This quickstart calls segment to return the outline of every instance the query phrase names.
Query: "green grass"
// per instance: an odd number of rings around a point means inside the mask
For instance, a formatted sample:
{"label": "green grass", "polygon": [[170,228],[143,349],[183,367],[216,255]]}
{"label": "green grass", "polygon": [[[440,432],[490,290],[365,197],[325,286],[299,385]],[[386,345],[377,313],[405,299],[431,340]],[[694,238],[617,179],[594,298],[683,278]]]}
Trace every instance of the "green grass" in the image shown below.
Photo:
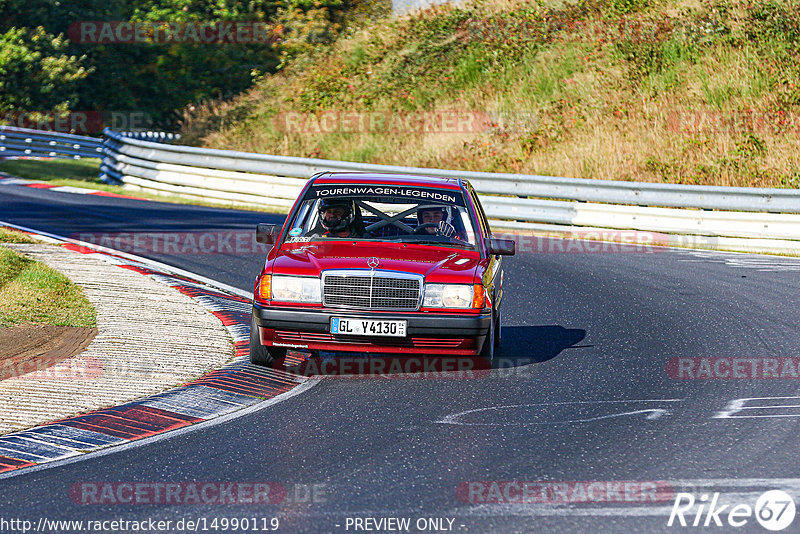
{"label": "green grass", "polygon": [[5,227],[0,226],[0,243],[35,243],[36,241],[31,238],[26,234],[22,232]]}
{"label": "green grass", "polygon": [[[29,259],[13,250],[0,246],[0,327],[8,327],[23,324],[45,324],[58,326],[89,327],[96,327],[96,313],[94,308],[84,295],[82,289],[62,274],[38,262]],[[4,234],[10,233],[4,229]]]}
{"label": "green grass", "polygon": [[85,185],[90,184],[103,184],[99,178],[100,159],[83,159],[79,160],[61,159],[50,159],[48,160],[9,160],[0,162],[0,170],[21,178],[40,181],[49,182],[67,179],[80,181]]}

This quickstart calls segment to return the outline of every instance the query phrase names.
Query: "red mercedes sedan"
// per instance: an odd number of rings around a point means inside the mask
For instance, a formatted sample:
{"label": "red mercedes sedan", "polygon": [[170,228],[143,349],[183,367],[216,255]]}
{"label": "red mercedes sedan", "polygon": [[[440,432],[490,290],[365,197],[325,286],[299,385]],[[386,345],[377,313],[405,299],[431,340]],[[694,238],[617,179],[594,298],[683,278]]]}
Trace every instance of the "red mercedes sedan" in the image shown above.
{"label": "red mercedes sedan", "polygon": [[305,353],[337,353],[425,355],[476,356],[491,360],[501,339],[502,256],[515,254],[514,240],[492,239],[491,230],[476,193],[467,180],[386,174],[325,172],[310,178],[282,227],[260,224],[256,230],[259,242],[274,244],[255,283],[250,343],[250,362],[268,367],[285,358],[287,351]]}

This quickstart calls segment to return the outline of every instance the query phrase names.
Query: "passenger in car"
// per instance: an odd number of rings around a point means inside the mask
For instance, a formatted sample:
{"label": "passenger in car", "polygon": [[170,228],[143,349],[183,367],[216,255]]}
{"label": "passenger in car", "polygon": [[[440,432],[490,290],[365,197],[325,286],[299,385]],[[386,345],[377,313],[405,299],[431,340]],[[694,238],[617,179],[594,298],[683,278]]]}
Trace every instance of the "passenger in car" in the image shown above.
{"label": "passenger in car", "polygon": [[[424,232],[433,235],[437,235],[449,237],[455,236],[456,231],[453,225],[448,222],[448,213],[445,207],[441,206],[425,206],[417,210],[417,217],[420,227],[418,227],[419,233]],[[427,225],[424,227],[421,225]]]}

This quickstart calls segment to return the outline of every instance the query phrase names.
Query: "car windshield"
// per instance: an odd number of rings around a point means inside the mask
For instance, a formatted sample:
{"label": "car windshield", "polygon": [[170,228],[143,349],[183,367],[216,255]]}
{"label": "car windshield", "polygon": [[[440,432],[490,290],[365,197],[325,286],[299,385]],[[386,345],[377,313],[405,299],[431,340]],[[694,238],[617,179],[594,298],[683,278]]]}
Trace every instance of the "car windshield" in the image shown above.
{"label": "car windshield", "polygon": [[396,186],[334,186],[324,185],[311,187],[301,202],[291,223],[285,243],[293,243],[323,240],[363,240],[441,245],[465,248],[475,248],[476,236],[469,212],[465,206],[463,195],[459,190]]}

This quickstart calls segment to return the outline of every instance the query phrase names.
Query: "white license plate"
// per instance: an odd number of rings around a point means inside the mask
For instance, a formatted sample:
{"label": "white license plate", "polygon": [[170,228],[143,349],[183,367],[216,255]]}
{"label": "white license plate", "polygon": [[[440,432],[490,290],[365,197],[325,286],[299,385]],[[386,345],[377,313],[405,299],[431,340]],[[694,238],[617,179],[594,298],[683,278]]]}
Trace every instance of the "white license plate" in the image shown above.
{"label": "white license plate", "polygon": [[333,317],[331,320],[331,334],[338,334],[372,336],[383,336],[406,337],[407,320],[377,320],[347,317]]}

